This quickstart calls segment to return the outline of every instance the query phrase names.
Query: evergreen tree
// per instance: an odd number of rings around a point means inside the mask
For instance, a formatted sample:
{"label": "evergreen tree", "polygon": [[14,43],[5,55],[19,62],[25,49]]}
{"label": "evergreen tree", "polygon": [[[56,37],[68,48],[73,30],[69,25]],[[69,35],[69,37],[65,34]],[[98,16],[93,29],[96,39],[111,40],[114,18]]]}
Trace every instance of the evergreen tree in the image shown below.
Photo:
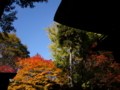
{"label": "evergreen tree", "polygon": [[68,48],[69,56],[69,66],[70,72],[69,76],[70,82],[70,86],[73,87],[73,60],[72,59],[73,55],[72,52],[73,54],[73,49],[75,49],[75,46],[79,46],[80,41],[81,43],[81,38],[80,37],[81,31],[80,30],[68,27],[67,26],[58,24],[57,26],[58,28],[58,43],[59,43],[61,47],[68,47],[69,49]]}
{"label": "evergreen tree", "polygon": [[[80,74],[79,75],[81,74],[75,70],[80,65],[80,61],[85,59],[88,53],[89,48],[92,44],[96,42],[99,35],[95,33],[87,32],[77,29],[76,29],[69,27],[56,23],[55,23],[49,28],[45,28],[46,31],[47,29],[48,36],[52,42],[53,43],[49,46],[51,53],[51,55],[54,60],[54,63],[58,66],[56,67],[63,68],[61,69],[65,72],[69,71],[68,72],[72,72],[74,78],[76,74]],[[71,65],[71,69],[74,69],[70,71],[68,70],[70,70],[70,63]],[[71,48],[72,52],[70,52],[70,47],[73,47]],[[69,56],[72,55],[72,57]],[[75,81],[75,80],[76,79],[72,80]]]}
{"label": "evergreen tree", "polygon": [[55,23],[49,28],[45,28],[45,29],[47,32],[48,37],[49,37],[52,42],[53,43],[49,45],[48,48],[49,48],[51,53],[51,57],[53,58],[54,62],[55,63],[57,67],[64,69],[62,70],[64,71],[68,70],[69,67],[68,66],[69,62],[68,64],[68,51],[67,53],[68,48],[66,47],[60,47],[59,42],[58,44],[58,39],[57,34],[58,36],[58,31],[57,26],[56,28],[57,23]]}

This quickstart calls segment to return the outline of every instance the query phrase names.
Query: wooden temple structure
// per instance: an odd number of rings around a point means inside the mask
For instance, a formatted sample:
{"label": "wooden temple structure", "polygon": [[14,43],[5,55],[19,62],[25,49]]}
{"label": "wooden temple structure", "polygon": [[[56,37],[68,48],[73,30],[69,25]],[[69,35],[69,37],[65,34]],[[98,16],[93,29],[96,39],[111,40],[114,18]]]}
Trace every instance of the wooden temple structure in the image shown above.
{"label": "wooden temple structure", "polygon": [[71,26],[69,27],[77,28],[83,30],[85,30],[91,32],[99,33],[103,35],[102,37],[108,36],[106,37],[108,38],[102,39],[100,38],[98,42],[98,46],[97,46],[92,50],[101,50],[112,51],[113,53],[114,58],[116,62],[120,63],[120,51],[119,34],[120,26],[119,28],[120,20],[120,14],[119,12],[120,6],[117,1],[94,1],[94,2],[90,0],[89,1],[81,0],[62,0],[58,8],[54,17],[54,21],[55,21],[64,25]]}

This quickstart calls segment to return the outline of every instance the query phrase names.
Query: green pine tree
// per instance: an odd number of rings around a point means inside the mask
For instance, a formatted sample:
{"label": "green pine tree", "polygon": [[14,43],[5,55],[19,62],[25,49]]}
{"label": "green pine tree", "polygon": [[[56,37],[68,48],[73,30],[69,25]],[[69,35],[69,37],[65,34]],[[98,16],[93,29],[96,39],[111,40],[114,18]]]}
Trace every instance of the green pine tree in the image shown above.
{"label": "green pine tree", "polygon": [[[71,76],[72,78],[76,77],[76,75],[81,74],[75,70],[78,70],[78,68],[77,68],[80,64],[79,65],[80,61],[81,61],[85,59],[87,55],[87,52],[90,46],[97,41],[99,35],[95,33],[87,32],[77,29],[76,29],[69,27],[56,23],[55,23],[49,28],[45,28],[45,29],[47,32],[48,37],[49,37],[52,42],[48,48],[50,48],[52,58],[54,59],[54,63],[58,66],[56,67],[62,68],[62,69],[65,73],[66,71],[71,72]],[[73,81],[75,84],[75,80],[77,81],[77,79],[74,79],[74,80],[70,80]]]}

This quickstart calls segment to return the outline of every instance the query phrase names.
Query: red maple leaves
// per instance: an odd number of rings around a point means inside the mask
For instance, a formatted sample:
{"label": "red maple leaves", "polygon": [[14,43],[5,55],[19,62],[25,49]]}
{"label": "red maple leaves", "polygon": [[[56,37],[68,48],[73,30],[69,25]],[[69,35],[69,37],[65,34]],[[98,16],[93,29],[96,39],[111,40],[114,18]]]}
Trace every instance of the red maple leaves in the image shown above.
{"label": "red maple leaves", "polygon": [[111,53],[112,52],[100,52],[100,55],[98,55],[94,53],[95,54],[88,56],[90,57],[86,59],[86,63],[85,64],[89,71],[90,66],[92,68],[90,69],[91,71],[94,70],[93,73],[94,77],[93,79],[92,77],[90,82],[94,85],[92,86],[97,85],[99,85],[97,86],[101,88],[101,89],[106,87],[107,88],[112,88],[112,90],[117,90],[117,89],[119,90],[120,87],[116,85],[120,84],[120,64],[115,62],[113,62],[113,58],[111,57],[113,57]]}
{"label": "red maple leaves", "polygon": [[3,74],[3,72],[6,73],[15,73],[15,70],[12,68],[8,66],[5,65],[0,67],[0,70]]}

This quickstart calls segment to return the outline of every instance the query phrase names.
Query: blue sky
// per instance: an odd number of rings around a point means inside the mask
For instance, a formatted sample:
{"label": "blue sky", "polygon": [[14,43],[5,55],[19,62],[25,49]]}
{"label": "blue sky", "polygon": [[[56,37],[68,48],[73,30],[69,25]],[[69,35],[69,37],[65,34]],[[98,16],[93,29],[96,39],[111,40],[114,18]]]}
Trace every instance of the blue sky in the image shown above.
{"label": "blue sky", "polygon": [[61,1],[62,0],[48,0],[48,3],[35,3],[35,6],[37,7],[30,9],[32,8],[26,8],[24,9],[18,6],[17,5],[16,9],[18,12],[17,16],[18,18],[19,19],[14,22],[14,25],[17,31],[16,33],[17,37],[21,39],[22,43],[28,46],[28,50],[30,51],[30,56],[33,56],[38,53],[43,57],[46,59],[53,59],[50,57],[50,53],[49,48],[47,48],[50,44],[51,42],[46,34],[47,34],[46,30],[42,29],[48,27],[54,22],[53,19],[56,11]]}

